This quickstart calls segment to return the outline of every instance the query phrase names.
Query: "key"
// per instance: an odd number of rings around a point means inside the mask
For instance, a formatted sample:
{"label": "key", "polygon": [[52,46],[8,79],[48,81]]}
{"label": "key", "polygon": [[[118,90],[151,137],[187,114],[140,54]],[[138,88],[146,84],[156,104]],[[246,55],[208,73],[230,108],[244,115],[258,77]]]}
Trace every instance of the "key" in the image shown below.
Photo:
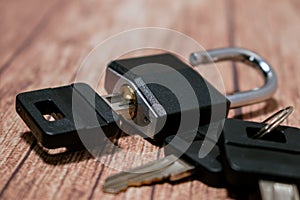
{"label": "key", "polygon": [[[223,166],[226,182],[233,187],[242,188],[252,188],[259,184],[260,189],[263,199],[299,199],[299,195],[297,187],[300,183],[300,129],[287,126],[273,126],[278,120],[283,119],[283,118],[279,116],[269,127],[273,127],[271,131],[267,132],[265,128],[266,124],[262,123],[250,122],[234,119],[227,119],[224,126],[222,137],[222,142],[220,142],[221,154]],[[263,132],[268,134],[262,134]]]}
{"label": "key", "polygon": [[[123,172],[111,176],[106,179],[102,189],[106,192],[115,193],[128,189],[128,187],[146,185],[162,181],[176,181],[195,175],[194,177],[211,186],[218,187],[222,187],[224,184],[224,179],[222,171],[222,166],[219,160],[219,147],[216,145],[208,155],[203,158],[198,158],[199,150],[204,140],[205,134],[207,130],[207,126],[202,126],[198,131],[198,133],[194,141],[184,154],[182,154],[181,144],[185,142],[187,138],[191,135],[189,131],[182,134],[180,138],[173,136],[167,137],[165,141],[168,145],[165,149],[165,158],[154,161],[142,166]],[[205,142],[213,142],[211,139]]]}
{"label": "key", "polygon": [[[205,127],[197,136],[195,141],[187,152],[177,161],[180,144],[185,141],[176,142],[169,148],[169,152],[176,154],[131,170],[127,172],[122,172],[107,178],[103,187],[104,191],[112,193],[120,192],[130,186],[139,186],[144,184],[148,184],[163,180],[176,180],[193,174],[197,175],[200,180],[207,184],[214,185],[206,181],[213,181],[216,185],[235,187],[243,190],[253,188],[258,182],[263,200],[276,199],[299,199],[299,195],[297,185],[299,186],[299,150],[300,144],[298,143],[300,135],[300,129],[286,126],[278,126],[290,113],[289,108],[278,112],[274,115],[265,121],[272,121],[268,124],[262,123],[249,122],[233,119],[227,119],[224,127],[222,140],[217,144],[221,145],[221,160],[218,145],[206,158],[202,160],[198,158],[199,145],[196,145],[196,141],[202,141],[205,133]],[[167,144],[175,137],[167,137]],[[184,136],[189,137],[190,133]],[[207,170],[198,170],[202,168]],[[206,175],[202,177],[198,175]]]}
{"label": "key", "polygon": [[[162,54],[153,56],[133,58],[125,60],[118,60],[114,61],[108,65],[105,83],[105,87],[110,94],[104,96],[100,96],[90,87],[86,84],[75,84],[59,87],[27,92],[17,95],[16,100],[16,108],[17,112],[30,129],[34,135],[44,147],[51,148],[82,146],[78,134],[84,134],[84,132],[89,132],[91,136],[88,143],[101,143],[97,136],[97,132],[102,127],[107,136],[111,136],[120,126],[127,134],[132,134],[136,133],[156,140],[157,144],[161,144],[166,136],[171,132],[176,132],[181,121],[181,116],[194,117],[198,111],[201,115],[201,123],[204,124],[211,120],[211,107],[214,106],[224,108],[224,113],[216,116],[222,118],[226,116],[228,111],[229,101],[199,74],[172,54]],[[185,102],[185,105],[180,105],[179,101],[172,91],[164,86],[158,85],[164,80],[168,80],[175,88]],[[142,70],[134,74],[135,71],[128,71],[137,64],[140,65],[151,63],[150,70]],[[179,75],[186,78],[191,86],[190,91],[186,91],[185,87],[181,86],[177,80]],[[185,129],[197,128],[199,122],[196,118],[193,125],[189,122],[194,120],[187,119],[188,125],[180,129],[185,132]],[[115,92],[114,87],[117,83],[118,77],[121,77],[121,83]],[[146,80],[154,82],[141,86],[141,82],[147,82]],[[215,97],[215,101],[212,102],[211,95]],[[74,111],[74,99],[77,104]],[[92,118],[96,115],[98,120]],[[49,119],[43,118],[43,116],[49,117]]]}
{"label": "key", "polygon": [[[90,138],[86,139],[89,143],[102,144],[97,136],[97,132],[102,128],[108,137],[113,135],[118,128],[117,123],[120,127],[119,119],[134,118],[134,123],[126,129],[126,133],[132,134],[136,131],[135,127],[142,128],[147,127],[138,133],[149,138],[151,134],[156,135],[157,144],[161,143],[170,131],[177,131],[182,115],[189,116],[195,116],[194,112],[200,112],[202,116],[200,122],[205,123],[211,119],[211,111],[212,103],[210,95],[216,96],[216,100],[214,106],[227,108],[229,103],[226,98],[207,82],[201,75],[172,55],[166,54],[147,57],[142,57],[133,59],[116,61],[112,62],[107,69],[106,88],[112,93],[101,97],[90,87],[86,84],[77,84],[22,93],[16,96],[16,111],[31,130],[33,134],[44,147],[49,148],[53,148],[66,147],[71,148],[75,147],[80,148],[82,145],[78,134],[82,134]],[[149,62],[152,63],[158,62],[168,65],[171,71],[164,71],[158,76],[156,69],[159,71],[162,69],[152,65],[151,74],[143,75],[143,79],[151,77],[158,77],[156,81],[168,78],[170,82],[176,82],[176,72],[190,79],[193,88],[199,95],[194,97],[196,103],[191,104],[189,100],[190,96],[194,91],[187,92],[179,85],[177,90],[182,90],[181,95],[187,102],[185,106],[180,106],[178,100],[168,88],[154,84],[141,87],[135,91],[127,83],[123,83],[117,93],[111,90],[108,85],[115,84],[113,74],[110,69],[125,71],[125,67],[130,67],[135,62],[140,64]],[[197,119],[192,126],[187,119],[189,127],[184,127],[181,132],[188,128],[198,127],[199,123]],[[156,133],[157,125],[162,124],[161,131]],[[148,95],[147,100],[152,101],[144,104],[145,96],[146,92]],[[148,107],[144,105],[155,104],[154,99],[157,101],[156,106]],[[150,113],[151,117],[142,115],[144,113]],[[125,79],[127,77],[123,73],[121,77]],[[92,119],[96,114],[97,120]],[[152,113],[153,109],[159,109]],[[165,117],[166,121],[160,121]],[[197,98],[202,100],[198,103]],[[143,94],[138,92],[143,90]],[[147,122],[152,125],[147,126]],[[84,133],[89,131],[89,135]],[[127,125],[130,123],[121,123]],[[73,106],[75,101],[76,106]]]}

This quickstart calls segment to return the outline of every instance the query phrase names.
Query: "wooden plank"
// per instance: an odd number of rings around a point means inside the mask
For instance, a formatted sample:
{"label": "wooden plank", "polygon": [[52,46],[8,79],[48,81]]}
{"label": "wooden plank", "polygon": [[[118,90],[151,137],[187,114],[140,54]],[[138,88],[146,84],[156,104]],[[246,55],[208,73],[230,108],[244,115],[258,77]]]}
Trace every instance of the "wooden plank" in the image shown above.
{"label": "wooden plank", "polygon": [[[9,178],[11,173],[18,169],[19,164],[21,163],[23,158],[27,156],[29,147],[22,138],[22,133],[29,131],[17,115],[14,108],[14,99],[16,94],[29,87],[38,87],[44,83],[45,87],[48,83],[55,79],[57,84],[62,84],[67,81],[70,81],[73,76],[73,73],[66,73],[64,77],[60,76],[62,70],[71,71],[71,66],[78,65],[78,61],[70,58],[70,52],[74,57],[80,58],[82,51],[71,50],[73,47],[62,48],[55,45],[47,45],[47,53],[43,54],[34,54],[35,50],[31,51],[28,51],[27,58],[21,58],[20,60],[13,63],[15,67],[11,67],[12,70],[23,71],[22,76],[19,76],[17,82],[14,81],[16,76],[9,76],[10,70],[5,71],[3,74],[4,87],[1,91],[4,96],[1,101],[1,109],[7,109],[7,111],[1,113],[1,126],[3,129],[0,140],[1,146],[0,152],[2,158],[0,162],[4,167],[0,170],[7,176],[1,176],[0,180],[1,188]],[[31,60],[30,65],[35,65],[30,69],[34,70],[23,70],[23,66],[26,59]],[[52,63],[48,61],[55,59],[55,69],[53,69]],[[40,66],[48,66],[43,70],[39,70]],[[44,78],[37,80],[34,79],[39,76]],[[52,75],[46,77],[45,74],[50,74],[50,70]],[[61,58],[61,54],[65,54],[65,56]],[[6,86],[11,86],[10,88]]]}
{"label": "wooden plank", "polygon": [[31,0],[29,1],[20,1],[22,2],[14,1],[2,1],[0,11],[0,25],[1,23],[0,36],[1,34],[0,43],[1,48],[0,51],[0,73],[6,69],[11,63],[13,59],[21,53],[31,42],[36,34],[43,29],[43,26],[45,26],[52,11],[55,9],[56,1],[42,1]]}
{"label": "wooden plank", "polygon": [[[75,73],[71,70],[73,66],[78,66],[83,54],[86,54],[85,49],[75,49],[72,44],[61,46],[56,43],[52,43],[46,40],[40,41],[35,40],[42,31],[35,31],[30,36],[31,39],[26,42],[27,45],[33,43],[35,44],[33,48],[28,48],[28,52],[21,51],[8,66],[7,70],[3,70],[0,75],[1,79],[0,86],[1,101],[0,105],[1,111],[1,132],[1,136],[0,140],[1,146],[1,156],[2,158],[0,162],[2,167],[1,170],[5,176],[1,176],[0,180],[1,188],[5,189],[9,184],[11,179],[18,171],[28,156],[31,152],[31,148],[23,142],[21,133],[28,131],[28,130],[20,120],[16,114],[14,108],[14,99],[16,94],[20,92],[31,88],[46,87],[50,85],[61,84],[70,82]],[[71,73],[67,73],[63,76],[59,76],[63,70],[69,71]],[[31,16],[31,18],[38,18],[40,13],[38,11],[35,16]],[[51,16],[47,16],[46,19],[50,21]],[[70,59],[70,55],[74,56],[75,59]],[[29,10],[28,13],[35,13]],[[49,24],[42,20],[42,23]],[[60,4],[61,8],[63,8],[63,4]],[[46,50],[41,54],[41,50]],[[13,20],[11,24],[15,24]],[[34,5],[33,8],[37,9]],[[48,76],[47,74],[53,74]]]}

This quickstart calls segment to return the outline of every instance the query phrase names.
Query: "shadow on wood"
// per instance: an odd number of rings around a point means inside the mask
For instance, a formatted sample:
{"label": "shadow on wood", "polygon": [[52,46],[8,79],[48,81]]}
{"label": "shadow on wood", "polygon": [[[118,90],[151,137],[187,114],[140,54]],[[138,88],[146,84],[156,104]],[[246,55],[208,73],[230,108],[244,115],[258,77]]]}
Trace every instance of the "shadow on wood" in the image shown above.
{"label": "shadow on wood", "polygon": [[29,145],[35,144],[33,150],[45,163],[53,165],[59,165],[71,163],[78,162],[85,160],[92,159],[93,157],[87,150],[83,149],[72,149],[62,148],[54,150],[47,149],[41,146],[31,132],[26,132],[21,135],[21,138]]}

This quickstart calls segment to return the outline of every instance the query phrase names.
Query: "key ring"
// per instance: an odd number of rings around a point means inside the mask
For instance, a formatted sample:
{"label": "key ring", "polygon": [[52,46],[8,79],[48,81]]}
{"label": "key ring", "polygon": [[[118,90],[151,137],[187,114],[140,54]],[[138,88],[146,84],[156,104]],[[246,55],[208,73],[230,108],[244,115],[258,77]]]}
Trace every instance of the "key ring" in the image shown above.
{"label": "key ring", "polygon": [[259,130],[253,137],[253,138],[258,139],[263,137],[271,132],[277,128],[284,120],[288,118],[288,116],[292,113],[294,109],[293,106],[289,106],[289,107],[283,109],[277,112],[266,119],[261,123],[266,123],[270,121],[270,123],[269,123]]}
{"label": "key ring", "polygon": [[246,64],[253,67],[259,71],[263,75],[265,84],[262,87],[253,89],[252,90],[235,93],[227,96],[231,103],[231,108],[235,108],[243,106],[260,102],[265,100],[271,97],[275,92],[277,88],[277,77],[275,72],[269,64],[265,60],[255,53],[251,51],[245,49],[239,48],[220,48],[222,49],[217,49],[206,51],[195,52],[190,55],[190,64],[194,66],[201,64],[205,64],[214,62],[225,61],[238,61]]}

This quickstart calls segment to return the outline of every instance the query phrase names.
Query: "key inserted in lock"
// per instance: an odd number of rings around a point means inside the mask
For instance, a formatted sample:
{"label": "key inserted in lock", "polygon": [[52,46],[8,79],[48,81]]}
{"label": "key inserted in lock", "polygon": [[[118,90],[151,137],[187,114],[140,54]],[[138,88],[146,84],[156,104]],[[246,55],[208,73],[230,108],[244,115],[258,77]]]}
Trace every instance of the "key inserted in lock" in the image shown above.
{"label": "key inserted in lock", "polygon": [[[184,63],[177,57],[171,54],[164,54],[113,61],[108,65],[104,88],[111,94],[101,97],[86,84],[77,84],[22,93],[17,96],[16,107],[18,113],[43,145],[49,148],[80,146],[81,142],[77,134],[79,132],[92,136],[101,128],[110,135],[117,129],[116,123],[121,118],[122,129],[127,133],[133,134],[137,129],[137,133],[162,143],[167,136],[176,133],[179,128],[181,132],[197,129],[201,125],[224,119],[230,107],[246,105],[269,98],[275,91],[277,82],[276,75],[270,66],[256,54],[246,50],[231,48],[227,48],[205,52],[206,57],[201,63],[224,60],[238,60],[259,68],[265,76],[265,84],[262,88],[240,93],[226,97],[216,89],[191,67]],[[199,57],[193,60],[192,65],[199,64]],[[181,128],[183,118],[187,124]],[[89,118],[96,115],[96,121]],[[74,111],[74,99],[77,104]],[[89,140],[96,144],[91,136]],[[77,119],[73,120],[76,115]]]}

